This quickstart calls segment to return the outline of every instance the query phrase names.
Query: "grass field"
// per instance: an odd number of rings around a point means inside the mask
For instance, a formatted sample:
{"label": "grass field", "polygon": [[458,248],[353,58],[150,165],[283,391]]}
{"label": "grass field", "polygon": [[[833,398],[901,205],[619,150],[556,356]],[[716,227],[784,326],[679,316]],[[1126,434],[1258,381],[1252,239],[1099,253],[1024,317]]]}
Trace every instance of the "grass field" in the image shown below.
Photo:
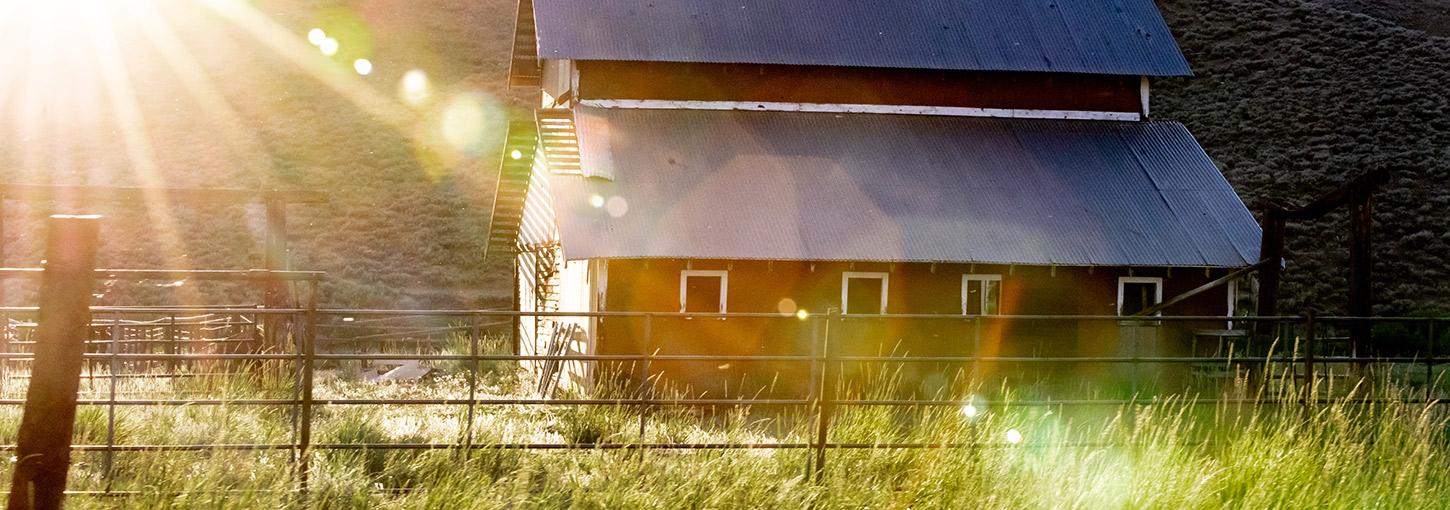
{"label": "grass field", "polygon": [[[1160,398],[1134,408],[987,407],[843,408],[830,425],[832,443],[942,443],[968,446],[922,449],[832,449],[819,482],[809,468],[810,449],[684,450],[581,449],[359,450],[318,449],[311,452],[308,490],[300,491],[290,451],[115,452],[74,453],[71,487],[79,491],[115,491],[118,495],[79,494],[69,500],[72,508],[268,508],[275,507],[376,508],[1142,508],[1450,508],[1449,416],[1441,406],[1415,403],[1403,387],[1381,383],[1323,390],[1339,396],[1322,405],[1301,406],[1292,387],[1267,396],[1270,405],[1204,404],[1183,397]],[[328,405],[314,411],[313,444],[462,443],[548,443],[640,443],[638,409],[627,406],[479,406],[469,435],[465,405]],[[184,444],[289,443],[292,432],[291,406],[271,405],[117,406],[115,444]],[[816,421],[810,411],[658,408],[650,413],[643,441],[650,443],[810,443]],[[293,390],[284,377],[123,379],[118,388],[121,398],[289,398]],[[380,386],[351,379],[346,368],[318,372],[316,398],[467,399],[468,380],[448,374],[417,383]],[[496,364],[479,379],[480,399],[528,395],[508,366]],[[109,416],[105,406],[84,406],[77,419],[76,444],[106,444]],[[20,409],[9,405],[0,416],[0,442],[13,443]],[[110,383],[103,378],[84,398],[106,398]],[[1366,397],[1388,401],[1374,406],[1354,402]],[[7,398],[16,398],[24,389],[10,383]],[[889,380],[873,391],[890,393]]]}

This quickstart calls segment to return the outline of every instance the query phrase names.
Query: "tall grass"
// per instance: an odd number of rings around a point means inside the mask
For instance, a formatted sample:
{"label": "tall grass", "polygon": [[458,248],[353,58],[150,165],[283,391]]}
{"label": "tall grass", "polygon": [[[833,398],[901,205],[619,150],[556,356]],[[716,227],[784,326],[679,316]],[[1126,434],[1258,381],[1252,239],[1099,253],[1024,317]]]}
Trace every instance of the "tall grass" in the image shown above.
{"label": "tall grass", "polygon": [[[808,410],[606,406],[499,406],[476,409],[470,432],[464,408],[438,405],[318,406],[313,420],[315,444],[457,444],[466,436],[482,448],[470,450],[317,449],[309,453],[308,489],[303,492],[289,451],[133,452],[75,454],[72,489],[132,491],[122,496],[73,496],[74,508],[276,508],[909,508],[1450,508],[1450,415],[1437,404],[1416,403],[1405,387],[1381,380],[1355,384],[1323,378],[1313,394],[1334,396],[1325,403],[1301,402],[1303,387],[1240,379],[1232,391],[1258,390],[1268,404],[1200,403],[1192,396],[1156,397],[1134,407],[974,407],[971,412],[955,406],[839,406],[830,414],[830,442],[864,446],[829,450],[818,480],[810,465],[812,449],[693,450],[579,449],[543,451],[491,448],[486,445],[516,443],[632,444],[677,442],[801,445],[812,442],[817,417]],[[293,432],[288,406],[226,406],[119,407],[114,441],[124,444],[288,443]],[[456,398],[467,393],[467,374],[453,371],[420,383],[379,386],[323,374],[317,382],[319,397]],[[163,378],[123,381],[125,393],[194,396],[201,389],[236,396],[286,391],[273,383],[242,377],[215,382]],[[105,407],[85,407],[78,416],[77,443],[104,443],[109,417]],[[889,377],[841,392],[870,399],[896,395],[895,378]],[[19,412],[0,413],[0,438],[13,443]],[[489,385],[481,398],[526,397],[517,386]],[[944,393],[957,399],[984,392],[963,382]],[[869,448],[894,443],[936,444],[938,448]],[[601,397],[620,397],[625,389],[609,387]]]}

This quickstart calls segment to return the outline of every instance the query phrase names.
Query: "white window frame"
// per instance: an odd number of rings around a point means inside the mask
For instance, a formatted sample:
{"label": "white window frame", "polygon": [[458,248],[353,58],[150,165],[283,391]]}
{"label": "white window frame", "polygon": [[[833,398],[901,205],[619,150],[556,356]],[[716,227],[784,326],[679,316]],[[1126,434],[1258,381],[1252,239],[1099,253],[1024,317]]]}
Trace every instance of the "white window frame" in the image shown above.
{"label": "white window frame", "polygon": [[[1234,317],[1237,312],[1238,280],[1230,280],[1227,285],[1227,306],[1226,308],[1227,316]],[[1229,330],[1234,329],[1235,321],[1229,319],[1226,325]]]}
{"label": "white window frame", "polygon": [[995,274],[965,274],[962,276],[961,289],[961,311],[962,315],[968,315],[967,311],[968,307],[968,282],[975,281],[985,282],[994,281],[998,283],[998,309],[996,314],[989,314],[985,313],[987,308],[985,300],[986,296],[985,290],[980,297],[983,301],[980,307],[984,312],[983,315],[1001,315],[1000,299],[1002,276]]}
{"label": "white window frame", "polygon": [[679,306],[680,312],[685,313],[688,284],[687,286],[688,278],[694,276],[715,276],[720,278],[721,282],[718,300],[719,308],[718,313],[726,313],[727,307],[728,271],[722,270],[682,270],[680,278],[680,293]]}
{"label": "white window frame", "polygon": [[[1164,279],[1160,277],[1119,277],[1117,288],[1117,315],[1123,315],[1123,304],[1124,300],[1125,284],[1132,283],[1151,283],[1155,284],[1155,304],[1163,302]],[[1160,310],[1155,316],[1162,316],[1161,310]]]}
{"label": "white window frame", "polygon": [[841,291],[841,310],[843,314],[847,312],[849,280],[853,278],[868,279],[879,279],[881,283],[879,314],[885,314],[888,300],[889,278],[889,273],[885,272],[843,272],[842,276]]}
{"label": "white window frame", "polygon": [[[1239,310],[1240,284],[1241,281],[1246,284],[1250,283],[1246,276],[1229,281],[1227,285],[1227,315],[1230,317],[1238,317]],[[1227,329],[1232,330],[1244,324],[1240,321],[1231,320],[1227,321]],[[1248,310],[1245,315],[1253,315],[1257,310]]]}

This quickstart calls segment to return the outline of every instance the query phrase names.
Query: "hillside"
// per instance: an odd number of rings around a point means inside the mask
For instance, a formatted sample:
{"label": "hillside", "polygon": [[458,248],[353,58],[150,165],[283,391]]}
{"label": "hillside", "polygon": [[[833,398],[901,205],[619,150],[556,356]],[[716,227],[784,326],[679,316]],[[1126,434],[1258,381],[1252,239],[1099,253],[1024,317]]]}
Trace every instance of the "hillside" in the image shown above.
{"label": "hillside", "polygon": [[[28,13],[36,34],[13,31],[0,39],[30,49],[36,58],[13,57],[20,71],[0,79],[0,179],[5,182],[142,186],[310,189],[330,193],[329,204],[290,206],[288,222],[294,268],[326,271],[325,305],[410,308],[495,306],[507,303],[511,292],[505,261],[482,259],[503,126],[525,97],[504,87],[513,18],[513,3],[400,0],[353,2],[266,0],[252,3],[257,9],[211,9],[190,0],[153,0],[149,2],[107,3],[91,14],[109,34],[80,33],[39,6]],[[153,208],[95,205],[75,211],[104,213],[102,267],[240,269],[261,267],[262,213],[261,206],[157,206]],[[234,304],[257,301],[256,292],[237,294],[237,286],[170,286],[113,284],[101,299],[108,304],[191,302]],[[5,266],[34,266],[39,262],[44,218],[52,206],[11,200],[5,206]],[[304,38],[316,26],[335,34],[341,49],[330,60]],[[412,69],[425,72],[428,86],[420,96],[404,98],[401,81]],[[373,72],[362,76],[352,69],[354,58],[369,58]],[[50,50],[47,29],[75,39]],[[42,64],[47,51],[57,52],[58,63]],[[87,37],[115,49],[96,51]]]}
{"label": "hillside", "polygon": [[[1375,167],[1397,170],[1397,179],[1376,197],[1375,232],[1376,310],[1381,313],[1406,313],[1421,308],[1450,306],[1450,286],[1443,284],[1450,257],[1450,191],[1445,184],[1450,168],[1450,75],[1450,39],[1399,26],[1396,22],[1425,21],[1424,12],[1450,13],[1435,3],[1267,0],[1172,0],[1159,3],[1197,76],[1158,82],[1154,112],[1160,118],[1179,120],[1189,126],[1248,204],[1265,197],[1286,203],[1304,203],[1348,178]],[[1342,213],[1319,222],[1290,224],[1284,306],[1286,310],[1344,311],[1347,258],[1345,221]],[[1345,10],[1373,6],[1372,12]]]}
{"label": "hillside", "polygon": [[[154,16],[107,4],[110,11],[93,13],[112,34],[96,35],[52,19],[0,26],[0,39],[23,50],[0,55],[10,72],[0,80],[0,182],[311,189],[329,192],[329,204],[291,206],[292,266],[328,272],[325,305],[380,307],[462,307],[503,305],[511,292],[506,260],[482,259],[500,139],[507,118],[526,115],[532,92],[504,87],[515,2],[507,0],[257,0],[252,2],[155,0],[115,5],[156,5]],[[1450,192],[1445,185],[1450,166],[1450,4],[1448,0],[1160,0],[1159,5],[1198,76],[1156,82],[1154,117],[1184,122],[1249,204],[1264,198],[1299,204],[1369,168],[1396,168],[1399,178],[1377,198],[1377,310],[1397,314],[1432,306],[1450,308],[1450,286],[1442,284],[1450,258]],[[259,206],[160,206],[153,208],[86,207],[107,215],[101,264],[112,267],[250,268],[260,266],[262,212]],[[1285,310],[1343,310],[1346,254],[1342,214],[1316,223],[1291,224]],[[40,259],[41,220],[52,207],[12,200],[4,204],[5,266],[34,266]],[[108,304],[177,302],[234,303],[256,299],[233,286],[116,286],[101,299]],[[342,43],[330,59],[305,39],[312,28],[324,28]],[[428,94],[411,96],[403,87],[405,72],[424,71]],[[75,55],[95,52],[97,39],[116,56],[90,60]],[[56,33],[76,47],[41,51]],[[350,63],[368,57],[372,73],[359,76]],[[208,9],[205,5],[253,5],[255,10]]]}

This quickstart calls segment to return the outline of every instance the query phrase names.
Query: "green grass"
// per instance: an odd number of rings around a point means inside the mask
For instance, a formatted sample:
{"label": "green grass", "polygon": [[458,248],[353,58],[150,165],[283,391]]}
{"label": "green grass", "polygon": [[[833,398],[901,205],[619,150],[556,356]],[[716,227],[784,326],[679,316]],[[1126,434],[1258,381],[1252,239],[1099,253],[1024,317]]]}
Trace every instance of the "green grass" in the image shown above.
{"label": "green grass", "polygon": [[[70,481],[74,490],[136,491],[124,496],[73,495],[73,508],[306,508],[837,508],[1450,508],[1449,415],[1441,407],[1409,402],[1420,390],[1380,380],[1350,386],[1341,379],[1324,379],[1317,388],[1331,403],[1307,406],[1299,404],[1300,387],[1239,383],[1259,390],[1273,405],[1199,404],[1190,397],[1162,396],[1134,408],[982,407],[971,417],[955,406],[841,407],[830,422],[831,441],[858,443],[952,443],[972,446],[924,449],[831,449],[819,484],[808,467],[812,449],[708,450],[571,450],[315,450],[310,453],[309,490],[301,493],[289,451],[137,452],[75,454]],[[631,444],[641,441],[637,406],[501,406],[477,409],[470,435],[464,406],[420,405],[330,405],[315,410],[312,433],[316,444],[459,443],[468,435],[474,444],[577,442]],[[292,439],[289,406],[194,406],[117,407],[117,444],[287,443]],[[811,412],[656,407],[648,411],[645,442],[749,443],[809,443],[817,421]],[[374,385],[324,371],[316,381],[318,398],[465,398],[469,382],[461,374],[446,374],[414,384]],[[121,394],[168,398],[209,393],[235,398],[290,391],[258,375],[212,380],[158,378],[124,381]],[[109,417],[107,407],[82,407],[77,420],[77,443],[104,444]],[[483,398],[528,396],[516,378],[495,377],[480,386]],[[13,442],[20,411],[12,406],[0,413],[0,441]],[[891,376],[854,391],[864,398],[887,397],[895,391]],[[983,394],[982,389],[960,385],[951,395]],[[1354,403],[1363,397],[1389,400],[1379,406]]]}

